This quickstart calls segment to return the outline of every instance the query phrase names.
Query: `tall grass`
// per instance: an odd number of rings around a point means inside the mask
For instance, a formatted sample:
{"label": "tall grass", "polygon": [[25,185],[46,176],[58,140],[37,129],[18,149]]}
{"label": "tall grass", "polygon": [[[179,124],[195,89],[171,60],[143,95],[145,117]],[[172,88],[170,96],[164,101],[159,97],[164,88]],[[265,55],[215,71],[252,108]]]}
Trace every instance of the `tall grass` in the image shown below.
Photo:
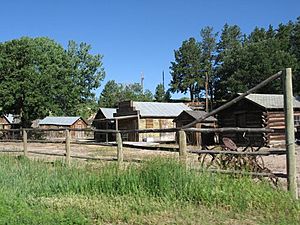
{"label": "tall grass", "polygon": [[[9,193],[17,198],[27,198],[46,197],[66,195],[74,195],[95,196],[99,195],[114,196],[133,196],[137,198],[150,197],[161,199],[168,201],[177,201],[188,202],[198,205],[204,205],[210,207],[221,207],[239,212],[255,210],[258,211],[263,210],[266,215],[270,212],[273,216],[275,211],[278,217],[283,217],[287,211],[293,221],[299,221],[300,204],[292,199],[286,192],[272,188],[269,184],[262,182],[254,182],[250,177],[242,177],[237,179],[227,175],[204,173],[200,173],[188,170],[183,166],[174,160],[156,159],[145,163],[139,166],[135,165],[129,165],[125,170],[119,170],[116,164],[111,164],[100,168],[96,170],[82,167],[66,167],[63,163],[57,162],[53,165],[21,158],[7,157],[0,157],[0,189],[1,193]],[[0,197],[0,205],[3,204]]]}

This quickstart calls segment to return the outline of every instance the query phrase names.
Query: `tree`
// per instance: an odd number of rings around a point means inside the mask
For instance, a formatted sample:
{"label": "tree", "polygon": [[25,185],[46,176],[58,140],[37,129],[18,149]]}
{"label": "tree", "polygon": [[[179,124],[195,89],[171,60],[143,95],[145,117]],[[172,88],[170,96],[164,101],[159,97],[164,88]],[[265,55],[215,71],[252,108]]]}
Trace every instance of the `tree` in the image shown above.
{"label": "tree", "polygon": [[156,87],[155,93],[154,96],[156,102],[167,102],[171,99],[170,92],[171,91],[168,91],[166,92],[164,87],[163,84],[158,84]]}
{"label": "tree", "polygon": [[201,66],[200,62],[201,58],[201,52],[199,44],[193,37],[188,40],[184,41],[179,49],[174,51],[175,57],[175,61],[171,63],[170,69],[172,78],[171,80],[170,87],[171,92],[178,92],[185,93],[190,92],[190,98],[192,102],[195,97],[199,95],[200,91],[204,86],[204,79],[201,73]]}
{"label": "tree", "polygon": [[225,23],[221,32],[220,40],[217,44],[216,50],[217,54],[215,64],[215,80],[214,82],[215,98],[218,99],[226,98],[227,92],[228,94],[227,87],[224,82],[237,70],[238,65],[233,63],[229,64],[230,63],[223,65],[225,61],[235,60],[238,54],[236,53],[242,48],[243,42],[243,35],[239,27],[236,25],[231,26]]}
{"label": "tree", "polygon": [[127,84],[119,84],[117,83],[113,80],[112,80],[106,83],[103,90],[100,95],[99,104],[102,107],[114,108],[117,107],[119,102],[131,100],[134,101],[153,101],[153,97],[152,93],[148,90],[146,89],[143,93],[142,87],[139,83]]}
{"label": "tree", "polygon": [[200,33],[201,39],[202,39],[200,43],[201,53],[201,65],[202,73],[204,74],[203,76],[207,77],[208,86],[208,90],[204,90],[208,93],[205,94],[210,97],[211,101],[211,105],[212,105],[214,94],[214,90],[213,86],[215,82],[215,75],[213,65],[214,67],[215,61],[216,41],[217,33],[213,33],[213,28],[211,27],[206,27],[202,29],[201,29]]}
{"label": "tree", "polygon": [[[5,114],[12,113],[20,116],[22,126],[27,127],[31,125],[31,121],[35,119],[42,118],[50,114],[57,115],[74,115],[77,111],[85,107],[84,103],[91,103],[93,100],[93,94],[89,93],[100,84],[101,77],[97,76],[95,70],[83,71],[79,72],[79,65],[90,69],[94,67],[101,70],[102,64],[90,64],[82,58],[77,59],[77,63],[74,64],[76,54],[71,55],[60,45],[54,41],[48,38],[32,38],[24,37],[22,38],[6,42],[0,44],[0,100],[1,108],[0,113]],[[86,53],[85,57],[89,59],[90,55]],[[97,60],[102,60],[98,57]]]}

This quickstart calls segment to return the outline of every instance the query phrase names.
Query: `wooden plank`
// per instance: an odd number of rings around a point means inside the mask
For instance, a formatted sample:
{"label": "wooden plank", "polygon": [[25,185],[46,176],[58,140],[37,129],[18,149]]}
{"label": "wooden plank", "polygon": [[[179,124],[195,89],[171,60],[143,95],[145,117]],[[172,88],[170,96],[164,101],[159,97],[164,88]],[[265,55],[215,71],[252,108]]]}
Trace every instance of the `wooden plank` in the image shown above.
{"label": "wooden plank", "polygon": [[27,145],[28,147],[27,142],[27,132],[24,128],[22,131],[23,131],[23,146],[24,156],[27,157],[28,155],[28,150]]}
{"label": "wooden plank", "polygon": [[186,135],[185,131],[181,130],[179,132],[179,155],[180,161],[186,165],[187,159],[187,144]]}
{"label": "wooden plank", "polygon": [[245,128],[229,127],[225,127],[223,128],[186,128],[183,130],[188,131],[199,132],[206,133],[217,132],[215,133],[230,132],[239,132],[256,133],[271,133],[275,131],[273,129],[261,128]]}
{"label": "wooden plank", "polygon": [[281,173],[266,173],[260,172],[262,173],[256,172],[250,172],[234,170],[229,170],[211,169],[207,169],[205,170],[193,169],[199,172],[209,172],[213,173],[230,174],[237,174],[251,176],[269,177],[274,177],[287,178],[287,174]]}
{"label": "wooden plank", "polygon": [[261,155],[259,156],[277,155],[284,155],[286,154],[286,150],[282,149],[283,150],[277,150],[261,151],[251,152],[233,151],[229,151],[205,150],[192,150],[188,151],[189,153],[198,154],[204,154],[221,155],[219,154],[226,155],[251,155],[256,156]]}

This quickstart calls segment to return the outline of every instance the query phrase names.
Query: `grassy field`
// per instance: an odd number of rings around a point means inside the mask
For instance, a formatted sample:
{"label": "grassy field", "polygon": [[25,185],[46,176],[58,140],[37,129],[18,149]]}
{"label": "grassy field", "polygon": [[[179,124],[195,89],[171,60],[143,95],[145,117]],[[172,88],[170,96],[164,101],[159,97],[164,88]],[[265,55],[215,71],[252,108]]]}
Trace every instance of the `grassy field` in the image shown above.
{"label": "grassy field", "polygon": [[246,177],[236,179],[227,175],[200,173],[188,171],[174,160],[161,159],[155,159],[140,165],[132,164],[120,171],[115,163],[99,166],[88,163],[67,167],[62,163],[58,161],[53,164],[39,161],[31,161],[22,157],[0,156],[0,224],[252,224],[300,224],[300,201],[293,201],[286,192],[274,189],[267,183],[254,181]]}

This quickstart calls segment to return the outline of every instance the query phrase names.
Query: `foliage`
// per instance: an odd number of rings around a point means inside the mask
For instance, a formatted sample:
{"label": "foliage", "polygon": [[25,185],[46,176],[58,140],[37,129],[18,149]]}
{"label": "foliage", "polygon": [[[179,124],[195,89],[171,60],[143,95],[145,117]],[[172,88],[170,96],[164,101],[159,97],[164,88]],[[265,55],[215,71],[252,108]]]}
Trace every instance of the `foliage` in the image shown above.
{"label": "foliage", "polygon": [[[139,166],[132,164],[123,170],[119,170],[116,164],[110,164],[97,169],[94,164],[79,167],[75,166],[67,167],[62,163],[56,162],[52,165],[36,161],[31,161],[25,158],[4,157],[0,158],[1,187],[0,202],[0,223],[5,224],[86,224],[105,223],[126,222],[130,217],[126,213],[132,214],[148,215],[159,212],[162,208],[167,211],[173,206],[186,210],[184,206],[189,208],[206,210],[218,208],[218,212],[228,211],[232,214],[242,215],[251,212],[251,216],[256,216],[256,221],[260,224],[298,224],[300,219],[299,214],[300,206],[298,201],[293,201],[286,192],[272,189],[267,183],[258,183],[247,177],[236,178],[226,175],[203,173],[187,170],[184,166],[173,160],[154,159]],[[118,217],[111,215],[118,209]],[[100,208],[107,210],[104,216]],[[186,224],[191,218],[181,223]],[[159,218],[165,218],[165,214]],[[265,211],[263,216],[261,210]]]}
{"label": "foliage", "polygon": [[[170,85],[173,92],[181,92],[185,93],[189,90],[186,84],[195,84],[197,79],[203,83],[199,87],[203,89],[203,84],[204,74],[196,74],[192,69],[196,64],[198,70],[207,72],[209,76],[209,95],[219,100],[226,99],[239,92],[243,92],[257,84],[268,77],[281,70],[290,67],[293,69],[294,89],[295,94],[300,94],[300,44],[299,40],[300,34],[300,16],[296,22],[289,21],[287,24],[279,24],[277,29],[270,25],[267,29],[256,27],[249,35],[243,34],[238,26],[225,24],[219,36],[213,32],[213,27],[204,27],[200,33],[201,39],[198,43],[193,37],[189,41],[185,41],[178,51],[175,51],[175,62],[171,62],[171,67],[172,80]],[[258,92],[262,93],[282,93],[279,80],[269,84]],[[190,46],[199,46],[200,58],[195,57],[196,48]],[[192,86],[192,93],[197,93],[200,91]],[[202,64],[197,64],[198,59]],[[189,78],[185,80],[182,78]]]}
{"label": "foliage", "polygon": [[165,91],[165,89],[163,85],[164,84],[158,84],[156,87],[154,97],[156,102],[167,102],[171,99],[171,95],[169,90]]}
{"label": "foliage", "polygon": [[185,93],[189,92],[191,101],[193,101],[196,96],[198,96],[201,90],[204,86],[204,80],[203,75],[200,70],[201,70],[200,59],[201,61],[201,52],[199,44],[194,38],[190,38],[189,40],[183,41],[182,45],[179,49],[174,51],[175,57],[175,61],[171,63],[170,67],[172,79],[170,85],[170,91],[174,92],[178,92]]}
{"label": "foliage", "polygon": [[89,52],[90,46],[81,43],[79,48],[74,42],[71,42],[67,51],[60,45],[54,41],[48,38],[34,38],[22,37],[22,38],[0,43],[0,83],[1,87],[0,94],[1,114],[6,114],[10,113],[20,115],[23,127],[30,126],[32,120],[45,117],[51,113],[55,115],[74,115],[84,108],[85,102],[93,106],[95,99],[92,91],[100,85],[100,81],[104,78],[104,72],[102,66],[100,55],[93,56]]}
{"label": "foliage", "polygon": [[128,84],[119,84],[115,82],[117,81],[111,80],[106,83],[106,84],[100,96],[99,103],[100,107],[117,107],[119,102],[130,100],[135,101],[153,101],[153,96],[151,92],[152,91],[147,90],[147,89],[143,92],[142,86],[138,83]]}

